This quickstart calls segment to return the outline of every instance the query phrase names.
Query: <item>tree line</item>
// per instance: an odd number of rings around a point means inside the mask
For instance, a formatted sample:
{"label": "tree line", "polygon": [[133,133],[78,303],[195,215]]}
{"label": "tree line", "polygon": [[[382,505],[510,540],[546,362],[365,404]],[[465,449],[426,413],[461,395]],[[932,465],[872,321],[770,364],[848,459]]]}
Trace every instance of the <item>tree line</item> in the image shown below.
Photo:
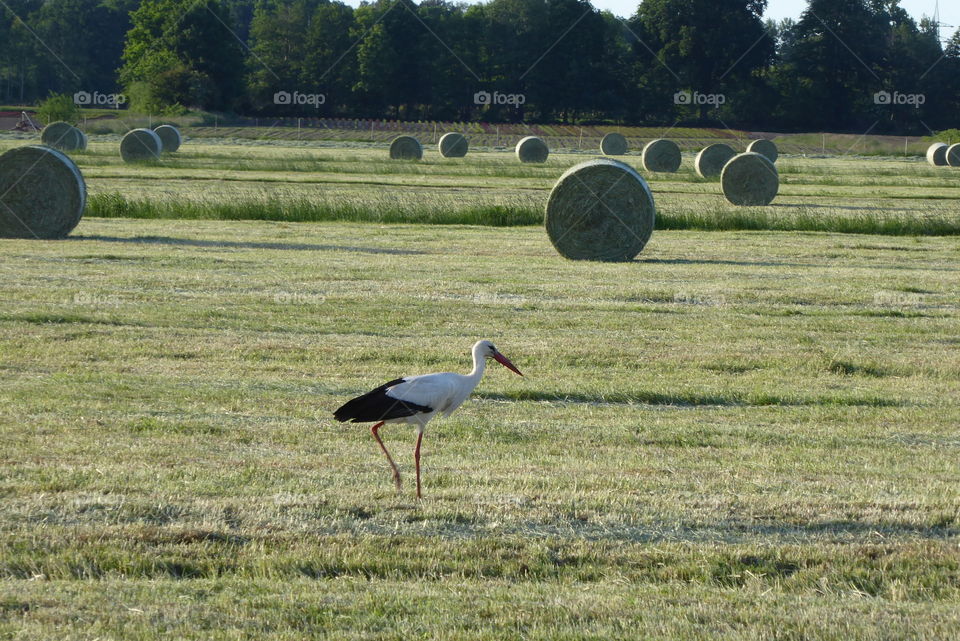
{"label": "tree line", "polygon": [[758,129],[917,133],[956,126],[960,107],[960,29],[945,44],[931,19],[916,21],[894,0],[810,0],[799,20],[763,21],[767,0],[643,0],[629,19],[597,10],[586,0],[495,0],[469,5],[436,0],[380,0],[355,7],[328,0],[7,0],[0,10],[0,102],[26,104],[56,93],[77,93],[88,106],[109,106],[113,95],[121,94],[135,110],[170,114],[192,108],[249,115],[400,118],[410,120],[460,120],[650,124],[694,124]]}

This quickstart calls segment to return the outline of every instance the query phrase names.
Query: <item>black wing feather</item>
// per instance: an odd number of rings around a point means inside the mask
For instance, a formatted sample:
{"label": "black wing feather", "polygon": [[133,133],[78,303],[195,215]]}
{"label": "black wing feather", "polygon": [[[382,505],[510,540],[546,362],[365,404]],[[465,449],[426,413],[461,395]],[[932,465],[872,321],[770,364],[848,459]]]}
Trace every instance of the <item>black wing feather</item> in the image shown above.
{"label": "black wing feather", "polygon": [[421,413],[428,413],[433,412],[433,408],[418,404],[404,401],[388,396],[386,392],[389,388],[404,382],[404,378],[398,378],[382,385],[367,393],[349,401],[334,412],[334,418],[341,422],[375,422],[412,416]]}

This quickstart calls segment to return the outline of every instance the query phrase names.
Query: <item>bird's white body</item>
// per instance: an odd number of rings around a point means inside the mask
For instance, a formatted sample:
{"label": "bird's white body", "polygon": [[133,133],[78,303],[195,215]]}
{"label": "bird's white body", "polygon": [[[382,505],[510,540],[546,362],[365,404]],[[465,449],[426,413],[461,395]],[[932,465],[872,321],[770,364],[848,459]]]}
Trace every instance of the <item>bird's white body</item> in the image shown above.
{"label": "bird's white body", "polygon": [[448,417],[468,398],[481,380],[486,360],[481,357],[478,368],[476,360],[474,370],[469,376],[448,372],[406,377],[398,384],[387,388],[386,395],[395,399],[432,408],[432,412],[422,412],[412,416],[387,419],[385,423],[404,423],[418,425],[421,430],[437,413]]}
{"label": "bird's white body", "polygon": [[479,383],[484,373],[487,358],[492,358],[522,376],[520,371],[488,341],[478,341],[472,348],[473,368],[470,374],[464,375],[448,372],[406,377],[391,381],[365,394],[351,400],[334,412],[334,417],[341,422],[376,422],[371,432],[393,468],[395,482],[399,491],[400,483],[399,472],[378,434],[378,428],[386,423],[403,423],[416,425],[418,433],[417,445],[414,454],[417,472],[417,496],[420,497],[420,446],[425,426],[438,413],[448,416],[466,400]]}

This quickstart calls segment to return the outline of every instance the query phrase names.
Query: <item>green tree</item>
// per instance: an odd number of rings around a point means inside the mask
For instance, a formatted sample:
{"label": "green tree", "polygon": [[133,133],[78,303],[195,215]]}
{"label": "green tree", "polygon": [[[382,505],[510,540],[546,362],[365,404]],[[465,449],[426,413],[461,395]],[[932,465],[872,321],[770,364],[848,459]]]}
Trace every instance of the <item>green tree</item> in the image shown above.
{"label": "green tree", "polygon": [[422,40],[430,36],[416,16],[416,6],[409,0],[379,0],[374,4],[361,6],[355,11],[356,21],[355,33],[362,38],[357,48],[358,80],[354,87],[360,94],[365,104],[377,110],[390,109],[395,117],[417,118],[417,108],[425,103],[429,81],[424,58]]}
{"label": "green tree", "polygon": [[[228,13],[219,0],[145,0],[131,16],[133,25],[127,36],[123,56],[124,64],[120,71],[120,78],[124,86],[132,89],[135,84],[146,86],[149,106],[179,104],[217,110],[231,109],[237,105],[243,94],[244,61],[241,46],[227,20]],[[144,92],[133,89],[131,93],[141,96]]]}
{"label": "green tree", "polygon": [[419,53],[422,66],[422,74],[426,81],[422,83],[420,98],[424,104],[424,116],[435,119],[456,119],[469,110],[475,92],[480,84],[475,40],[469,35],[470,24],[465,15],[464,7],[451,4],[443,0],[426,0],[418,6],[417,15],[423,23],[419,28],[423,35]]}
{"label": "green tree", "polygon": [[353,103],[352,89],[357,73],[356,42],[350,37],[355,28],[354,12],[351,7],[341,2],[321,2],[314,11],[306,37],[306,48],[305,67],[302,74],[303,82],[325,96],[324,108],[330,112],[349,109]]}
{"label": "green tree", "polygon": [[604,48],[605,24],[599,12],[586,0],[546,0],[546,12],[535,39],[544,48],[528,61],[525,78],[530,106],[538,108],[538,119],[547,120],[558,119],[565,121],[576,120],[579,114],[591,111],[596,107],[595,99],[608,79],[602,67]]}
{"label": "green tree", "polygon": [[882,78],[887,31],[883,16],[874,11],[864,0],[811,0],[796,27],[795,42],[789,57],[784,59],[786,82],[783,88],[787,107],[794,125],[802,123],[824,130],[865,129],[870,126],[874,110],[874,94],[884,88]]}
{"label": "green tree", "polygon": [[539,0],[493,0],[479,8],[476,14],[484,23],[481,40],[484,89],[490,92],[498,91],[502,93],[524,95],[526,102],[518,106],[492,104],[483,111],[483,117],[495,120],[523,120],[537,98],[530,91],[537,83],[531,83],[530,74],[536,71],[537,60],[543,55],[559,34],[554,34],[551,40],[544,27],[547,22],[547,4]]}
{"label": "green tree", "polygon": [[268,107],[271,112],[295,111],[294,106],[284,107],[275,105],[273,99],[274,93],[302,91],[301,80],[305,72],[305,60],[310,51],[307,41],[307,35],[315,3],[311,0],[294,0],[260,5],[255,12],[250,31],[253,55],[248,61],[251,69],[248,79],[250,97],[258,108]]}
{"label": "green tree", "polygon": [[0,96],[21,101],[33,100],[52,92],[57,93],[83,90],[110,94],[116,90],[115,68],[119,65],[123,35],[129,27],[129,12],[137,0],[62,0],[40,3],[11,0],[0,6]]}
{"label": "green tree", "polygon": [[57,121],[64,121],[75,125],[80,120],[81,114],[80,110],[73,100],[73,96],[69,94],[51,94],[48,98],[41,102],[37,110],[37,114],[40,120],[45,124]]}
{"label": "green tree", "polygon": [[[676,91],[689,91],[693,103],[694,91],[703,96],[722,94],[729,88],[731,94],[739,90],[772,61],[775,42],[761,20],[767,4],[766,0],[644,0],[631,22],[640,40],[635,48],[638,58],[648,71],[646,77],[657,87],[674,85]],[[706,99],[696,105],[701,120],[706,119],[708,111],[720,101]],[[660,96],[665,100],[673,101],[672,91],[670,96]]]}

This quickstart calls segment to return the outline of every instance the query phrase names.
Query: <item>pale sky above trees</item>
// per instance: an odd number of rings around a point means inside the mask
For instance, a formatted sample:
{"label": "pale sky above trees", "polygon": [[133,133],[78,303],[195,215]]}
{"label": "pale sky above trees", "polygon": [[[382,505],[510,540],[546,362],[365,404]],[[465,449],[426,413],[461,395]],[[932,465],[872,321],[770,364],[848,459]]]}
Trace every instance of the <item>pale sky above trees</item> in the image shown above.
{"label": "pale sky above trees", "polygon": [[[798,18],[807,5],[806,0],[769,0],[768,7],[765,17],[780,20],[784,18]],[[960,3],[955,0],[940,0],[940,21],[952,27],[942,29],[941,37],[946,40],[960,25]],[[592,4],[599,9],[608,10],[620,17],[630,17],[635,13],[639,0],[592,0]],[[917,22],[924,16],[931,16],[934,12],[935,0],[903,0],[900,5],[908,11]],[[348,4],[355,6],[359,5],[360,0],[346,0]]]}

